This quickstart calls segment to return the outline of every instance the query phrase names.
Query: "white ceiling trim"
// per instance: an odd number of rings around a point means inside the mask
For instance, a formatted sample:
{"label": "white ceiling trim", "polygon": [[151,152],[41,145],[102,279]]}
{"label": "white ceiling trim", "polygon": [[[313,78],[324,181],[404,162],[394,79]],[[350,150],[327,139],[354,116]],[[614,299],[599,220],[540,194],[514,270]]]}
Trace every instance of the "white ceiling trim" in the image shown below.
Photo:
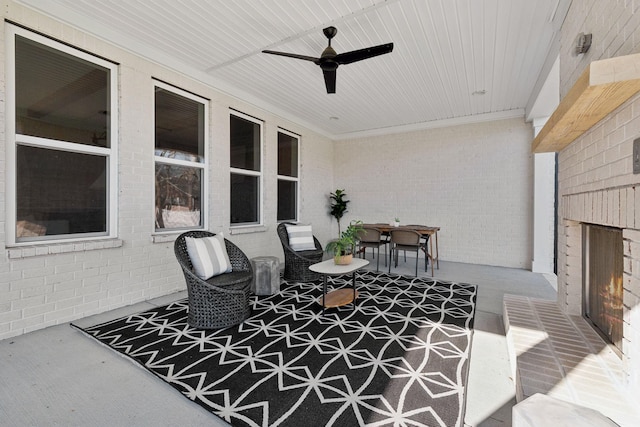
{"label": "white ceiling trim", "polygon": [[503,120],[517,118],[524,118],[525,109],[516,109],[500,112],[490,113],[445,119],[386,128],[374,129],[365,131],[348,133],[334,136],[334,140],[339,141],[400,133],[404,133],[423,130],[456,126],[484,122]]}

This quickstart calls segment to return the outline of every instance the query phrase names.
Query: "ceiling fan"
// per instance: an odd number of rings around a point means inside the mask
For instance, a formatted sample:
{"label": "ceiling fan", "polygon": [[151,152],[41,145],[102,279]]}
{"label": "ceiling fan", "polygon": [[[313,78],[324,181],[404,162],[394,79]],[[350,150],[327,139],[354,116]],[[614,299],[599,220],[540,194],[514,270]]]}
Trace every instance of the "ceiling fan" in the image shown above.
{"label": "ceiling fan", "polygon": [[332,26],[323,29],[323,33],[328,39],[328,45],[324,50],[319,58],[308,56],[290,53],[267,50],[261,51],[265,53],[283,56],[310,61],[320,66],[323,72],[327,93],[335,93],[336,83],[336,71],[339,65],[348,64],[391,52],[393,49],[393,43],[389,43],[343,53],[339,54],[331,47],[331,40],[337,33],[337,29]]}

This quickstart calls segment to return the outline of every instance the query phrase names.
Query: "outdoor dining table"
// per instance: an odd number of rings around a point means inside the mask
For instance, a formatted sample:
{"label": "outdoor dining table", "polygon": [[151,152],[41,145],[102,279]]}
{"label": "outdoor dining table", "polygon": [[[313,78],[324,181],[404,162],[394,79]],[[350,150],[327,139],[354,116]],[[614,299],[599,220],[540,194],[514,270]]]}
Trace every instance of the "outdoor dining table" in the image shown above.
{"label": "outdoor dining table", "polygon": [[[379,229],[384,234],[389,235],[391,230],[398,229],[407,229],[416,231],[424,236],[434,237],[429,239],[430,250],[429,248],[428,252],[426,247],[422,247],[422,250],[426,252],[427,257],[431,260],[431,264],[432,276],[434,276],[434,263],[439,270],[438,234],[441,227],[421,225],[400,225],[397,227],[393,225],[384,223],[367,223],[362,225],[365,227],[370,227]],[[434,254],[433,242],[435,239],[435,252]]]}

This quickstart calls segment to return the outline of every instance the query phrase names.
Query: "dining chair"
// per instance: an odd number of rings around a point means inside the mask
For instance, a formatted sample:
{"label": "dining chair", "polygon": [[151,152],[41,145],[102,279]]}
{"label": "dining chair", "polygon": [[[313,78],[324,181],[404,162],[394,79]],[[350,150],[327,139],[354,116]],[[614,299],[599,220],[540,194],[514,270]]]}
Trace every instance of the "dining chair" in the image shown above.
{"label": "dining chair", "polygon": [[[421,234],[414,230],[398,228],[390,231],[390,240],[391,244],[390,251],[389,274],[391,271],[391,264],[394,263],[396,268],[398,264],[398,252],[401,251],[411,251],[416,253],[416,262],[415,275],[418,276],[418,271],[419,253],[422,247],[421,240]],[[426,261],[426,253],[425,255],[425,263]]]}
{"label": "dining chair", "polygon": [[377,249],[377,258],[376,271],[379,271],[380,246],[384,246],[385,267],[387,264],[387,246],[388,242],[385,236],[383,236],[381,230],[371,227],[363,227],[361,231],[358,233],[359,243],[359,250],[362,255],[362,258],[366,258],[366,248],[372,248],[372,254],[375,258],[374,250]]}
{"label": "dining chair", "polygon": [[[427,271],[428,263],[430,261],[428,261],[430,257],[428,251],[428,244],[430,235],[428,234],[422,234],[421,232],[421,241],[422,249],[425,253],[426,257],[425,266],[425,271]],[[410,228],[417,227],[424,227],[421,225],[407,225],[406,227]],[[406,251],[405,253],[405,262],[406,260]]]}

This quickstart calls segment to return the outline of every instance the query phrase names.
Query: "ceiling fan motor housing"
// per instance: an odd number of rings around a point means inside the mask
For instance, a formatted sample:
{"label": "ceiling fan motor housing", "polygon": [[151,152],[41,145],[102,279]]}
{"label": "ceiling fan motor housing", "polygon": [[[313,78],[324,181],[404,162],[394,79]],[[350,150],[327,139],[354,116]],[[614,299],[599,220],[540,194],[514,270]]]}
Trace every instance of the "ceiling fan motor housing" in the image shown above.
{"label": "ceiling fan motor housing", "polygon": [[319,63],[320,66],[323,71],[333,71],[337,69],[339,64],[334,60],[337,55],[334,49],[329,45],[323,52],[320,58]]}

